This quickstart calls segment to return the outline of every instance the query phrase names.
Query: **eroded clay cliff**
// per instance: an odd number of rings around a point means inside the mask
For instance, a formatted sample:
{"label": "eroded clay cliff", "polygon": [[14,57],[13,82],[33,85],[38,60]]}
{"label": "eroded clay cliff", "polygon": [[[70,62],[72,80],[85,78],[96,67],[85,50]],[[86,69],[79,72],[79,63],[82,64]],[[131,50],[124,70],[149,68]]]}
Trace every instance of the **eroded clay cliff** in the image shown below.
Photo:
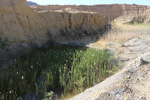
{"label": "eroded clay cliff", "polygon": [[136,20],[140,22],[142,22],[149,23],[150,21],[150,6],[143,5],[139,5],[133,4],[134,5],[124,4],[106,4],[104,5],[95,5],[91,6],[81,5],[78,6],[74,5],[62,5],[64,6],[57,5],[53,5],[43,6],[39,5],[33,8],[33,9],[38,11],[45,10],[57,10],[64,9],[70,7],[68,8],[76,9],[80,11],[87,11],[100,13],[104,15],[104,16],[108,18],[109,21],[113,20],[119,17],[126,17],[121,19],[122,20],[128,20],[126,21],[131,20]]}
{"label": "eroded clay cliff", "polygon": [[45,19],[47,27],[48,33],[50,33],[51,34],[53,39],[61,39],[61,37],[63,37],[68,40],[69,39],[82,38],[86,36],[96,35],[100,34],[99,35],[103,33],[104,30],[105,32],[106,21],[105,17],[99,14],[83,13],[77,13],[59,12],[47,12],[39,14]]}
{"label": "eroded clay cliff", "polygon": [[[44,29],[46,25],[43,22],[45,21],[39,15],[33,12],[32,11],[27,5],[27,4],[26,0],[1,0],[0,3],[0,34],[0,38],[5,39],[3,38],[7,38],[8,41],[12,43],[30,42],[34,40],[34,41],[38,40],[43,41],[45,41],[44,37],[46,37],[44,33],[47,31]],[[40,38],[39,36],[40,34]]]}
{"label": "eroded clay cliff", "polygon": [[[46,33],[50,31],[51,33],[56,35],[55,33],[58,29],[59,31],[63,30],[67,30],[70,31],[71,28],[74,32],[76,29],[74,28],[80,28],[80,30],[86,30],[93,28],[94,31],[94,29],[102,27],[106,25],[106,23],[105,19],[102,15],[98,14],[93,14],[81,13],[73,14],[65,12],[60,12],[62,13],[56,12],[47,12],[37,13],[32,11],[27,5],[26,0],[3,0],[1,1],[0,2],[0,20],[1,18],[0,27],[0,37],[2,38],[4,37],[8,39],[9,41],[14,42],[25,42],[30,41],[35,42],[36,40],[40,40],[40,42],[45,41],[47,37],[47,35]],[[57,32],[57,36],[60,33],[62,32]]]}

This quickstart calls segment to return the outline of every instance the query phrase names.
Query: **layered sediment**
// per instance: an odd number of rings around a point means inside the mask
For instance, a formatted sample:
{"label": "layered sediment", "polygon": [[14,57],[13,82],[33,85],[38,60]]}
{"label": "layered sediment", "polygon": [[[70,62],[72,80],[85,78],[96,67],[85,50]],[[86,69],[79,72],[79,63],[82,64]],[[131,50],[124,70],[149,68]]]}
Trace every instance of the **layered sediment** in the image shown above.
{"label": "layered sediment", "polygon": [[[8,41],[15,42],[33,42],[40,41],[41,43],[47,40],[48,36],[52,34],[57,36],[64,32],[60,32],[60,31],[64,31],[65,32],[67,30],[71,32],[79,29],[82,33],[83,30],[88,31],[91,29],[91,31],[94,30],[92,31],[99,29],[103,29],[106,24],[106,21],[103,15],[98,14],[82,13],[78,13],[58,12],[45,12],[37,13],[32,11],[27,5],[26,0],[2,0],[0,3],[0,20],[1,18],[0,27],[0,37],[3,38],[7,38]],[[70,35],[72,34],[67,34],[67,33],[65,34]],[[59,32],[57,31],[58,29],[59,31]]]}
{"label": "layered sediment", "polygon": [[150,14],[149,16],[150,10],[150,6],[143,5],[139,5],[133,4],[134,5],[124,4],[106,4],[104,5],[95,5],[91,6],[81,5],[78,6],[74,5],[66,5],[62,6],[58,5],[54,5],[42,6],[40,5],[33,7],[32,8],[37,11],[46,10],[51,10],[53,11],[63,9],[69,8],[74,9],[76,9],[80,11],[84,11],[95,12],[103,14],[104,16],[108,18],[109,21],[113,20],[119,17],[124,17],[122,21],[127,20],[128,22],[129,18],[131,20],[137,20],[138,22],[142,22],[149,23],[150,21]]}

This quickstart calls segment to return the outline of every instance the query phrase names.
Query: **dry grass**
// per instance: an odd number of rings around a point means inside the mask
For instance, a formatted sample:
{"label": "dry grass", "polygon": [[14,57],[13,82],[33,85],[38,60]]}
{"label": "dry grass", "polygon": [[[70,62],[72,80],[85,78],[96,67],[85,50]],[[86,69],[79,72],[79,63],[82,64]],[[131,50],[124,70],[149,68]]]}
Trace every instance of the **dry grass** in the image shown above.
{"label": "dry grass", "polygon": [[108,31],[105,35],[100,38],[100,40],[114,41],[115,40],[120,41],[124,41],[135,38],[143,34],[148,34],[150,31],[150,25],[127,25],[119,23],[113,23],[112,26],[113,26],[111,30]]}
{"label": "dry grass", "polygon": [[100,39],[102,40],[106,40],[110,41],[117,40],[123,41],[124,40],[128,40],[139,36],[141,34],[139,33],[125,32],[113,32],[111,31],[109,32]]}

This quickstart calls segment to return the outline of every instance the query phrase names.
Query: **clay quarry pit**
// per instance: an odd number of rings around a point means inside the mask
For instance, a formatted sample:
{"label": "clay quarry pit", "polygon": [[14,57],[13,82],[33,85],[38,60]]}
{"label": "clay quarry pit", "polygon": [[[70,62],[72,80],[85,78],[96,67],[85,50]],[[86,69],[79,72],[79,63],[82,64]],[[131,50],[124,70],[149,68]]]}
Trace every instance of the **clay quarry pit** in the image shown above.
{"label": "clay quarry pit", "polygon": [[0,100],[150,100],[150,6],[146,5],[115,4],[97,5],[90,6],[84,5],[77,6],[75,5],[49,5],[45,6],[41,5],[28,6],[26,0],[1,0],[0,3],[0,77]]}

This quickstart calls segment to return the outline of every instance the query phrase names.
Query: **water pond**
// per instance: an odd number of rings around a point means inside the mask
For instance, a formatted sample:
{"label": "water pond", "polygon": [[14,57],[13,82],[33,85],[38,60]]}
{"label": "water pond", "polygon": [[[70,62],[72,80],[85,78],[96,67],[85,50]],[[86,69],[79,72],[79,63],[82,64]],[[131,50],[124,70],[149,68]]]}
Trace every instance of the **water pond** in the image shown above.
{"label": "water pond", "polygon": [[63,100],[67,97],[71,97],[83,91],[87,88],[92,86],[102,81],[106,78],[114,73],[119,68],[113,62],[113,58],[110,53],[106,50],[97,50],[84,47],[74,46],[60,45],[58,46],[51,46],[51,47],[33,51],[16,59],[15,58],[14,64],[10,66],[6,69],[1,72],[0,75],[0,100],[52,100],[58,99]]}

